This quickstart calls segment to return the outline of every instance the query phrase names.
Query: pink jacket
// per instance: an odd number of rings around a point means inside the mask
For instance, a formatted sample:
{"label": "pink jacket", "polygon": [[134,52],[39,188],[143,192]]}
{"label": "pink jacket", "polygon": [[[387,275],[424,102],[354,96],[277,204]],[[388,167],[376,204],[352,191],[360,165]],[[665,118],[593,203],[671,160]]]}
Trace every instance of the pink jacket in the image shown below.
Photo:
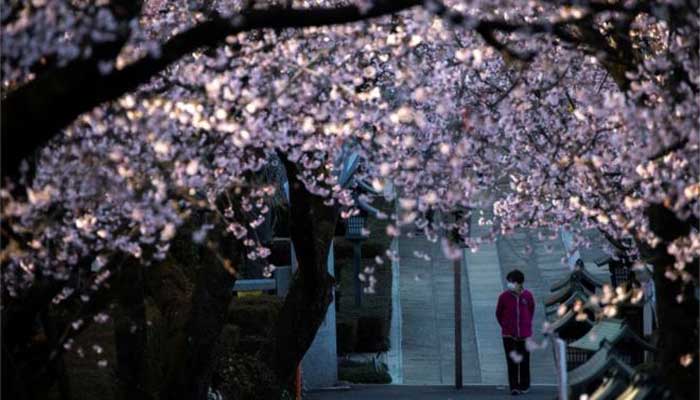
{"label": "pink jacket", "polygon": [[502,336],[518,338],[527,338],[532,336],[532,323],[535,307],[534,297],[530,291],[525,290],[519,295],[515,292],[510,290],[506,290],[499,296],[496,311],[496,316],[502,331]]}

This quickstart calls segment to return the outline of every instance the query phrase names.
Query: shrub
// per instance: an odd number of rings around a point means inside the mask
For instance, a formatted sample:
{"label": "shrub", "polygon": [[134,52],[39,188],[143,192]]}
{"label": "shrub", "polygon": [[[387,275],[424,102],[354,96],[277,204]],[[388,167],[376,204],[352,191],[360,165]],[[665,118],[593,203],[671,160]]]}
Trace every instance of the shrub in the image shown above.
{"label": "shrub", "polygon": [[261,335],[265,336],[272,328],[282,306],[282,300],[276,296],[266,295],[234,298],[229,308],[229,322],[239,327],[242,335]]}
{"label": "shrub", "polygon": [[385,318],[377,317],[360,317],[357,322],[357,339],[356,352],[380,352],[387,351],[389,348]]}
{"label": "shrub", "polygon": [[389,375],[387,366],[383,363],[367,362],[363,363],[359,362],[346,361],[339,365],[339,380],[355,383],[363,383],[386,384],[391,383],[391,376]]}
{"label": "shrub", "polygon": [[266,364],[258,358],[247,354],[235,353],[230,353],[220,357],[216,368],[217,382],[215,383],[218,389],[226,399],[245,399],[278,400],[282,393],[282,389],[277,382],[276,377]]}
{"label": "shrub", "polygon": [[345,354],[349,353],[354,352],[357,344],[357,321],[349,321],[347,322],[341,322],[336,325],[336,330],[337,350],[338,354]]}
{"label": "shrub", "polygon": [[219,343],[218,358],[216,362],[215,372],[212,383],[225,399],[244,399],[279,400],[286,388],[280,386],[274,373],[266,362],[267,358],[265,352],[272,348],[274,339],[271,333],[282,304],[281,299],[270,295],[234,298],[229,308],[228,324],[223,328]]}

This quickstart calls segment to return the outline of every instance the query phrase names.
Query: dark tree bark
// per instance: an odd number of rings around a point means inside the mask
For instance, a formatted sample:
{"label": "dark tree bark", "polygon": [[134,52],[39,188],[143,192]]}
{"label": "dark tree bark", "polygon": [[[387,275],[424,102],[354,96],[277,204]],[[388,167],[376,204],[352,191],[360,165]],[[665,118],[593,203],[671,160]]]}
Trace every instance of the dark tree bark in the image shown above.
{"label": "dark tree bark", "polygon": [[206,400],[208,389],[211,384],[212,369],[216,345],[227,318],[227,310],[232,298],[232,290],[235,283],[235,276],[228,272],[220,262],[206,262],[197,273],[197,282],[192,300],[192,312],[187,328],[187,356],[184,371],[185,375],[182,381],[184,391],[171,393],[170,399],[185,398],[195,400]]}
{"label": "dark tree bark", "polygon": [[273,355],[272,365],[281,383],[286,384],[291,383],[296,369],[312,342],[325,316],[332,299],[333,278],[327,271],[327,259],[334,235],[338,214],[336,208],[324,205],[324,199],[308,192],[301,181],[297,178],[298,170],[291,162],[285,161],[289,183],[290,205],[290,231],[298,262],[299,267],[295,274],[275,327],[276,337],[275,351]]}
{"label": "dark tree bark", "polygon": [[[58,382],[58,390],[61,400],[69,400],[72,398],[69,378],[66,372],[65,362],[63,354],[59,354],[50,361],[49,370],[51,375],[48,381],[57,380]],[[60,347],[60,333],[55,319],[50,315],[48,307],[41,312],[41,319],[50,348],[53,349]]]}
{"label": "dark tree bark", "polygon": [[[4,397],[16,399],[27,399],[36,397],[36,393],[50,387],[58,378],[62,393],[67,393],[69,388],[67,378],[63,373],[63,356],[66,341],[77,336],[91,325],[93,316],[107,307],[114,297],[114,290],[107,286],[96,292],[89,291],[82,293],[91,295],[87,303],[80,299],[79,293],[56,305],[51,303],[54,298],[68,284],[39,274],[32,286],[15,299],[3,291],[2,326],[2,376],[3,380],[2,393]],[[123,257],[119,256],[104,268],[114,272],[123,261]],[[70,327],[70,323],[79,319],[84,323],[77,329]],[[84,259],[78,264],[84,266]]]}
{"label": "dark tree bark", "polygon": [[[169,259],[149,272],[149,290],[166,322],[168,334],[171,338],[168,344],[169,358],[166,362],[166,378],[161,391],[161,399],[179,399],[206,400],[211,381],[215,349],[227,317],[236,278],[233,272],[222,263],[225,258],[235,266],[240,265],[243,252],[241,243],[229,235],[221,224],[210,231],[206,243],[194,243],[191,238],[192,231],[206,222],[204,213],[196,212],[181,230],[175,241],[179,248],[170,252]],[[184,269],[194,269],[194,289],[188,280]]]}
{"label": "dark tree bark", "polygon": [[144,289],[144,267],[134,258],[120,269],[117,296],[118,307],[114,316],[115,341],[117,364],[117,375],[119,387],[119,397],[124,400],[137,400],[149,398],[145,385],[146,368],[145,364],[146,342],[146,321]]}
{"label": "dark tree bark", "polygon": [[[689,234],[691,226],[688,222],[679,220],[676,215],[661,204],[653,204],[646,211],[653,232],[664,241],[652,249],[648,248],[642,249],[649,258],[654,267],[654,281],[656,289],[657,309],[659,322],[658,335],[657,371],[663,382],[671,388],[675,399],[698,399],[698,345],[699,303],[695,293],[696,287],[692,282],[685,284],[680,279],[672,280],[666,277],[666,271],[674,269],[675,258],[667,252],[667,245],[675,239]],[[698,259],[686,268],[697,281],[698,275]],[[681,364],[681,357],[690,353],[693,358],[692,363],[686,367]],[[678,302],[678,295],[682,296],[682,301]]]}
{"label": "dark tree bark", "polygon": [[[363,12],[355,5],[332,8],[282,9],[250,10],[241,14],[240,23],[234,24],[228,19],[215,17],[176,35],[162,45],[160,57],[147,56],[120,70],[104,75],[99,71],[98,61],[108,59],[103,52],[86,60],[75,61],[64,67],[54,69],[9,93],[4,99],[1,112],[2,162],[2,177],[16,177],[21,161],[29,157],[81,114],[89,111],[104,102],[114,100],[145,83],[168,66],[196,49],[206,46],[216,46],[230,35],[263,28],[295,28],[341,24],[359,21],[397,12],[421,4],[420,0],[379,1],[370,10]],[[104,47],[120,49],[123,41],[104,44]],[[22,134],[31,132],[31,140]]]}
{"label": "dark tree bark", "polygon": [[[98,82],[101,76],[98,66],[100,62],[114,60],[118,55],[131,34],[131,21],[139,15],[142,7],[142,0],[118,0],[111,2],[108,6],[115,18],[116,24],[114,40],[101,43],[93,43],[91,56],[86,59],[78,59],[61,68],[52,63],[41,67],[42,71],[37,71],[37,78],[6,94],[3,99],[2,122],[2,177],[10,176],[16,178],[20,163],[33,155],[45,145],[51,137],[59,132],[60,128],[48,133],[33,130],[33,128],[50,125],[52,117],[65,118],[57,115],[56,108],[63,108],[50,99],[80,103],[85,94],[71,89],[79,82]],[[36,136],[36,140],[26,140],[22,133],[31,132]],[[34,163],[30,161],[29,168],[33,169]],[[26,119],[34,119],[36,122],[30,122]],[[36,123],[43,118],[45,122]],[[43,115],[49,118],[37,117]],[[82,89],[89,89],[88,85]]]}
{"label": "dark tree bark", "polygon": [[13,298],[3,289],[2,324],[2,394],[4,398],[24,399],[30,398],[33,387],[32,382],[39,368],[48,366],[50,353],[35,341],[37,332],[36,325],[42,314],[45,315],[52,299],[59,293],[62,285],[42,275],[38,275],[34,284],[19,297]]}
{"label": "dark tree bark", "polygon": [[185,328],[192,309],[192,300],[193,284],[187,277],[182,268],[170,254],[164,262],[149,267],[146,273],[146,285],[148,294],[161,314],[163,323],[162,329],[166,331],[162,334],[166,339],[164,346],[165,350],[164,354],[157,354],[156,357],[162,357],[161,361],[164,374],[162,385],[156,388],[162,399],[166,399],[172,384],[182,377],[181,372],[185,365],[186,335]]}

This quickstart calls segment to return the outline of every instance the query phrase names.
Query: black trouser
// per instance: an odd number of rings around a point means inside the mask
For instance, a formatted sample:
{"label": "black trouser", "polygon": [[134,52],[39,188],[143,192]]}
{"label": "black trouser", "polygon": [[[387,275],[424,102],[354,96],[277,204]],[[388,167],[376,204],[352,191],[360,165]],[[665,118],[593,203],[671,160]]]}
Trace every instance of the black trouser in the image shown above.
{"label": "black trouser", "polygon": [[509,337],[503,337],[504,346],[508,369],[508,374],[510,389],[525,390],[529,389],[530,385],[530,355],[526,348],[524,339],[517,339]]}

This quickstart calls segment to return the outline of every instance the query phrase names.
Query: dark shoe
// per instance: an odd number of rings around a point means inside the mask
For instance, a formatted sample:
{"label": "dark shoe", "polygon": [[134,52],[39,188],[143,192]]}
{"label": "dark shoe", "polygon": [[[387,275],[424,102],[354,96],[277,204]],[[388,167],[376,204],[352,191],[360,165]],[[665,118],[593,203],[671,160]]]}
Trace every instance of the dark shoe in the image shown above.
{"label": "dark shoe", "polygon": [[521,389],[519,390],[521,394],[527,394],[530,390],[530,388],[525,388],[527,389]]}
{"label": "dark shoe", "polygon": [[516,389],[512,389],[511,391],[511,395],[514,396],[522,394],[520,393],[522,392]]}

